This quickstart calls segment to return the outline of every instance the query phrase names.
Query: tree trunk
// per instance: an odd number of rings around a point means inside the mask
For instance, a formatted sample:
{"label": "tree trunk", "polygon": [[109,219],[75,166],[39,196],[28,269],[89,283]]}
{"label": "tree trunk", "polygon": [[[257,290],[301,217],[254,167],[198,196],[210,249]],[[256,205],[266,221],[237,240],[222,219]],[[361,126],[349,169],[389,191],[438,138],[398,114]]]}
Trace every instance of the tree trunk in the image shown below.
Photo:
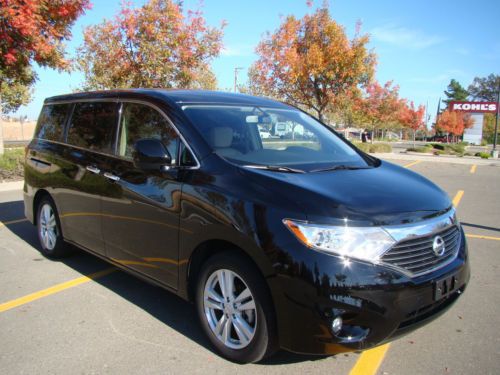
{"label": "tree trunk", "polygon": [[4,154],[4,149],[3,130],[3,126],[2,115],[3,111],[2,107],[1,88],[1,82],[0,85],[0,156]]}
{"label": "tree trunk", "polygon": [[415,141],[416,143],[416,130],[414,130],[413,133],[413,148],[417,147],[416,146]]}

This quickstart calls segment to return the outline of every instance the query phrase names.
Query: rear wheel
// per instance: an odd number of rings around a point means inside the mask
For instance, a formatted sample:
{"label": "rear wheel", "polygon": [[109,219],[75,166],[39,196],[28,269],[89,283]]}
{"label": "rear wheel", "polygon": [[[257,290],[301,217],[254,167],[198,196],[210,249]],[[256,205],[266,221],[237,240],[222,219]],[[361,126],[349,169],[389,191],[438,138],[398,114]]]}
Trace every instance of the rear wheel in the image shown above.
{"label": "rear wheel", "polygon": [[53,201],[48,197],[44,197],[39,203],[37,213],[37,228],[38,236],[41,247],[41,253],[48,257],[57,258],[66,256],[70,253],[61,235],[60,224],[58,214]]}
{"label": "rear wheel", "polygon": [[211,257],[203,266],[197,285],[196,302],[199,318],[206,335],[221,355],[232,361],[241,362],[256,362],[273,353],[276,349],[276,340],[274,314],[269,294],[264,280],[251,264],[243,257],[226,252]]}

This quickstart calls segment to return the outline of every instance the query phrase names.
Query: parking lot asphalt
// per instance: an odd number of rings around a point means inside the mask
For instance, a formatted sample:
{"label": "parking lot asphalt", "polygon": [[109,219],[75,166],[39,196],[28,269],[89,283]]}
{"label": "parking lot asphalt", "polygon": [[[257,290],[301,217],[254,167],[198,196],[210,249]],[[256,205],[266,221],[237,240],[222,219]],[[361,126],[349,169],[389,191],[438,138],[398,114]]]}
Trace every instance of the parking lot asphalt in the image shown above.
{"label": "parking lot asphalt", "polygon": [[500,204],[499,200],[500,167],[435,163],[416,160],[390,160],[426,176],[443,188],[454,201],[468,238],[472,275],[471,281],[463,297],[443,316],[426,326],[388,345],[360,354],[355,353],[326,357],[311,357],[282,352],[261,364],[237,365],[218,357],[213,351],[199,328],[193,306],[170,293],[145,283],[121,271],[116,271],[103,261],[82,252],[62,261],[50,261],[39,254],[36,231],[23,217],[22,191],[18,190],[0,192],[0,371],[5,374],[34,373],[66,374],[181,373],[282,373],[385,374],[500,374]]}

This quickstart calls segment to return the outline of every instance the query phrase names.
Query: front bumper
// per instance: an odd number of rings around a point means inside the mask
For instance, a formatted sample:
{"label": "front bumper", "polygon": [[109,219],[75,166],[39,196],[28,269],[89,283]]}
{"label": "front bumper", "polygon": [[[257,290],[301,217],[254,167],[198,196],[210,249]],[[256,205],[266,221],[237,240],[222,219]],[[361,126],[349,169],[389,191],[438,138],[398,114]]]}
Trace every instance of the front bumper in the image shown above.
{"label": "front bumper", "polygon": [[[309,253],[300,260],[284,264],[277,277],[269,280],[275,303],[280,340],[280,345],[285,349],[295,352],[313,354],[333,354],[371,348],[410,332],[443,314],[459,297],[465,289],[470,277],[470,273],[465,236],[461,230],[462,241],[457,257],[450,263],[439,269],[419,277],[411,278],[396,270],[382,266],[353,261],[347,262],[339,258],[302,248],[296,254]],[[454,289],[443,297],[435,298],[436,281],[454,275]],[[342,330],[336,336],[331,329],[332,319],[341,315],[344,324]]]}

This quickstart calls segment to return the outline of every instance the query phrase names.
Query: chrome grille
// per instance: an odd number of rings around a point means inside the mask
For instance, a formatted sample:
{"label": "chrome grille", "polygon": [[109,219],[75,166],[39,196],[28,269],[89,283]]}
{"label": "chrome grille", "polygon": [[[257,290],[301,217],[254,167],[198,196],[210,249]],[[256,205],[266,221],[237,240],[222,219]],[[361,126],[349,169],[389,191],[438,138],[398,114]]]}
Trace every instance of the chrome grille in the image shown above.
{"label": "chrome grille", "polygon": [[[435,269],[439,268],[452,261],[457,255],[460,245],[460,231],[455,224],[447,229],[425,236],[407,240],[403,240],[394,246],[386,253],[381,258],[382,262],[401,269],[405,270],[413,275],[417,275],[429,272]],[[441,256],[437,256],[433,250],[433,243],[434,239],[437,235],[441,236],[445,244],[445,253]]]}

